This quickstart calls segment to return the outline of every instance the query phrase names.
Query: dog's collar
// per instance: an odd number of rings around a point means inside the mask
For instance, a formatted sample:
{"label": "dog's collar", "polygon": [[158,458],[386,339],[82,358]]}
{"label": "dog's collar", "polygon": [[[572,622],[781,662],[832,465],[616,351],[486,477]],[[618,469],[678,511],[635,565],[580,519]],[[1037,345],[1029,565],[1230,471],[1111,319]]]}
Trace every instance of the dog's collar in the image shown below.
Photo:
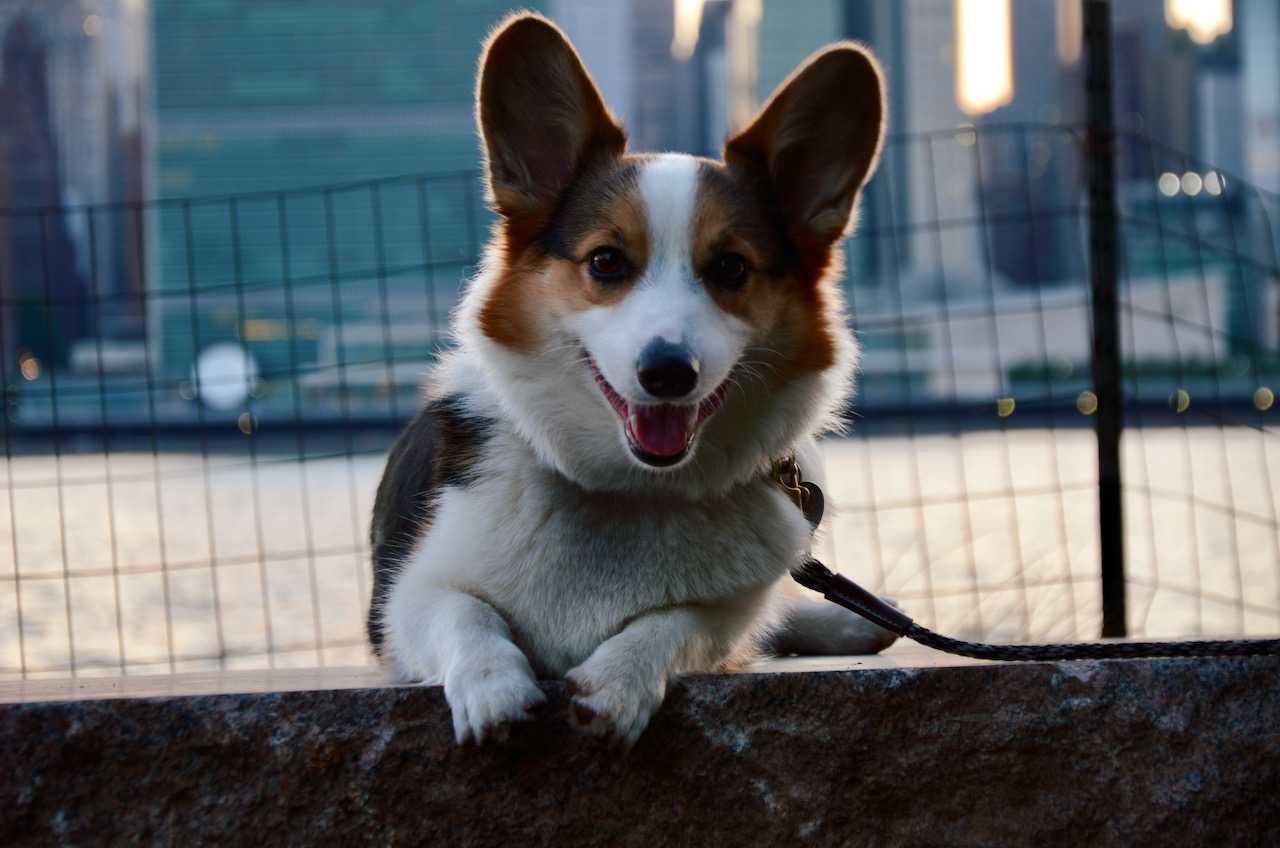
{"label": "dog's collar", "polygon": [[784,493],[800,510],[812,527],[816,529],[822,518],[825,506],[823,491],[814,483],[804,480],[802,471],[793,453],[773,462],[770,472],[770,479],[782,488]]}

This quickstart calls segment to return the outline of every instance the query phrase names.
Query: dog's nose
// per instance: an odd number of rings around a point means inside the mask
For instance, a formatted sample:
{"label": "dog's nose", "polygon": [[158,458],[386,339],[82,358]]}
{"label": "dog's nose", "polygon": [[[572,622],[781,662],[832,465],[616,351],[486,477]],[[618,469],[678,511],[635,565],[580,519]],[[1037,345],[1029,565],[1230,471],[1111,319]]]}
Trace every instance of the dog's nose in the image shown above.
{"label": "dog's nose", "polygon": [[699,372],[699,363],[686,346],[671,343],[656,337],[642,350],[637,362],[637,374],[640,384],[649,395],[668,400],[678,399],[691,393],[697,385]]}

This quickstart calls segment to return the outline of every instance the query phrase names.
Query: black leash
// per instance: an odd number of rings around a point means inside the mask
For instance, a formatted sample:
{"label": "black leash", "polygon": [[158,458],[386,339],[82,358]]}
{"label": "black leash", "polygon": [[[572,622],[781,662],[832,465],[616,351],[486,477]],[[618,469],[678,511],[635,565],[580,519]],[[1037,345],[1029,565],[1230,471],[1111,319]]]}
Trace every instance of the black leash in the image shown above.
{"label": "black leash", "polygon": [[1135,642],[1127,641],[1045,644],[993,644],[958,640],[937,633],[917,623],[907,615],[845,577],[833,572],[816,559],[808,558],[790,573],[798,583],[821,594],[827,599],[898,635],[943,652],[982,659],[1012,661],[1042,661],[1131,658],[1280,655],[1280,639],[1250,640],[1208,640],[1157,642]]}
{"label": "black leash", "polygon": [[[1104,642],[1027,644],[996,644],[964,641],[941,635],[917,623],[906,614],[845,577],[832,571],[819,561],[810,557],[801,562],[790,574],[798,583],[821,594],[827,599],[900,636],[946,653],[989,660],[1018,661],[1044,661],[1172,657],[1280,655],[1280,639],[1238,640],[1205,640],[1154,642],[1115,641]],[[816,529],[824,510],[824,499],[820,488],[804,479],[793,456],[774,464],[772,476]]]}

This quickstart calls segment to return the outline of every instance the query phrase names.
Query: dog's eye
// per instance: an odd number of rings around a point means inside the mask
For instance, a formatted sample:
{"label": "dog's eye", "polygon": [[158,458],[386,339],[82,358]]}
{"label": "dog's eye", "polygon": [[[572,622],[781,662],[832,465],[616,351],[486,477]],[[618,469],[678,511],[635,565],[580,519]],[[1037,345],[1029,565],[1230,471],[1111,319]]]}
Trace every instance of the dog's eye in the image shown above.
{"label": "dog's eye", "polygon": [[626,277],[630,269],[627,261],[619,249],[608,247],[597,249],[590,254],[587,261],[589,272],[594,279],[603,282],[616,282]]}
{"label": "dog's eye", "polygon": [[750,268],[746,259],[737,253],[725,253],[717,256],[712,260],[706,271],[708,281],[719,287],[732,291],[740,289],[746,282],[750,272]]}

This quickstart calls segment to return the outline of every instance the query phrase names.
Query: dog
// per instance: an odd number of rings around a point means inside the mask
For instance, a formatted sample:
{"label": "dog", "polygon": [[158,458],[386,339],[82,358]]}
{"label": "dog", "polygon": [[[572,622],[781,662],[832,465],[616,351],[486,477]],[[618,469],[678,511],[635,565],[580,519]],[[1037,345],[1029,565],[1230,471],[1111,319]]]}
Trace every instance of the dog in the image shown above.
{"label": "dog", "polygon": [[574,726],[628,747],[638,740],[674,674],[735,668],[760,653],[869,653],[889,645],[894,636],[838,607],[786,588],[788,570],[812,548],[813,529],[770,472],[777,461],[795,456],[807,479],[822,485],[815,436],[838,425],[859,357],[840,295],[842,241],[851,229],[858,194],[877,164],[884,133],[883,81],[875,58],[859,44],[838,43],[813,55],[780,86],[747,128],[727,141],[721,162],[679,154],[630,154],[621,128],[564,33],[543,17],[521,13],[498,26],[483,49],[476,100],[490,202],[498,217],[484,256],[453,318],[455,344],[431,369],[424,409],[394,443],[376,496],[371,535],[374,583],[367,627],[374,651],[398,679],[443,686],[458,743],[503,739],[545,699],[538,678],[567,679]]}

